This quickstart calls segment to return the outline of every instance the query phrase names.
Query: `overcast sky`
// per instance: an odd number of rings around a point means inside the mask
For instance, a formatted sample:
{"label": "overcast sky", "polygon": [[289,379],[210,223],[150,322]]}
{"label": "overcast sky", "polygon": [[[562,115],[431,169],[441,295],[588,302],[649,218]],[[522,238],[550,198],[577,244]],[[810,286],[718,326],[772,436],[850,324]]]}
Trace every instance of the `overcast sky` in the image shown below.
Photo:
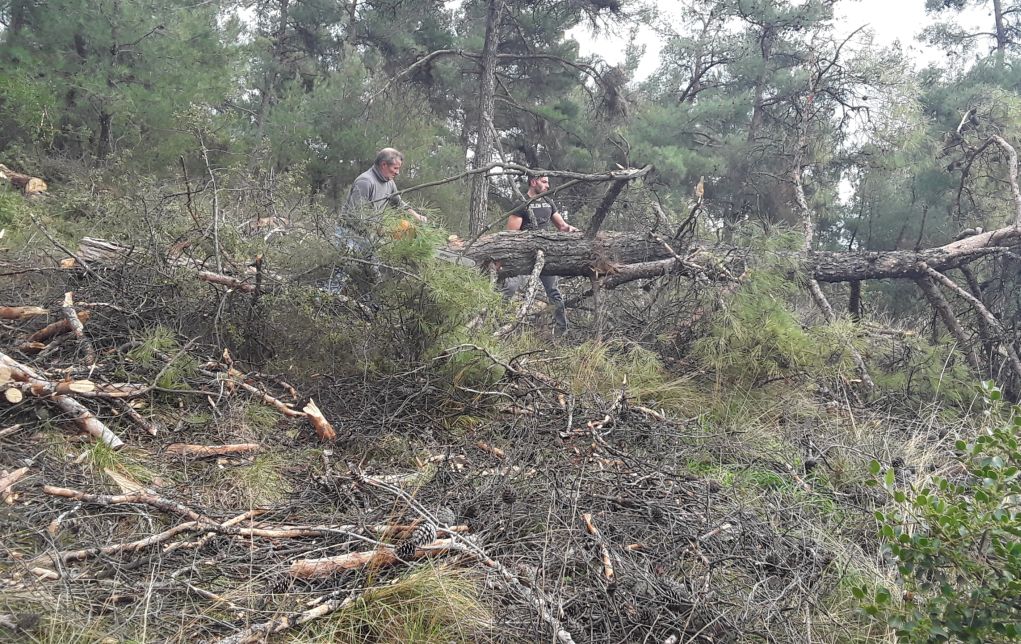
{"label": "overcast sky", "polygon": [[[924,13],[925,0],[845,0],[837,4],[837,24],[841,32],[849,33],[866,23],[875,34],[877,44],[885,45],[900,41],[903,47],[914,57],[919,65],[938,59],[939,55],[915,40],[917,36],[932,20]],[[587,27],[579,27],[572,34],[582,43],[582,54],[597,54],[610,63],[618,63],[623,61],[625,42],[623,38],[604,35],[593,37]],[[646,45],[646,52],[638,72],[639,78],[647,77],[657,66],[661,44],[657,35],[650,30],[643,30],[639,37],[641,42]],[[674,0],[658,0],[661,16],[668,17],[674,12],[682,10],[685,3]],[[981,23],[987,12],[971,10],[962,16],[962,20]]]}

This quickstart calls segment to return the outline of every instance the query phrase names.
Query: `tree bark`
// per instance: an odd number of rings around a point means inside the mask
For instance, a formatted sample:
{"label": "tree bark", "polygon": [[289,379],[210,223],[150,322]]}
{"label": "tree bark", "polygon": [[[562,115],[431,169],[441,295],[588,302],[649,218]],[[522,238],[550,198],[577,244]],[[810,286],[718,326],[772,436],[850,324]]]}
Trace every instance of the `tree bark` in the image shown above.
{"label": "tree bark", "polygon": [[[524,232],[508,231],[480,237],[475,244],[463,250],[464,255],[483,267],[499,261],[498,276],[505,277],[530,273],[536,250],[542,250],[546,258],[543,275],[588,276],[594,271],[607,274],[609,284],[620,285],[613,276],[626,274],[633,279],[662,275],[676,264],[668,249],[651,237],[635,233],[601,232],[592,240],[574,234],[544,231]],[[1021,227],[1008,226],[934,248],[917,251],[875,251],[860,253],[824,251],[790,252],[789,258],[796,260],[802,275],[826,283],[895,278],[915,279],[927,275],[922,263],[940,272],[959,267],[983,257],[1001,252],[1005,246],[1017,244],[1021,239]],[[682,256],[694,250],[710,256],[721,257],[735,254],[739,249],[727,246],[695,246],[674,249]]]}
{"label": "tree bark", "polygon": [[[495,77],[500,17],[506,0],[489,0],[486,21],[485,39],[480,64],[480,88],[478,121],[476,127],[476,144],[474,150],[473,167],[477,168],[488,164],[491,160],[494,145]],[[488,207],[488,194],[489,184],[488,177],[484,172],[473,176],[471,190],[469,212],[469,230],[472,235],[478,234],[484,229]]]}
{"label": "tree bark", "polygon": [[996,44],[996,57],[997,65],[1003,67],[1006,47],[1008,41],[1004,25],[1002,4],[1002,0],[993,0]]}

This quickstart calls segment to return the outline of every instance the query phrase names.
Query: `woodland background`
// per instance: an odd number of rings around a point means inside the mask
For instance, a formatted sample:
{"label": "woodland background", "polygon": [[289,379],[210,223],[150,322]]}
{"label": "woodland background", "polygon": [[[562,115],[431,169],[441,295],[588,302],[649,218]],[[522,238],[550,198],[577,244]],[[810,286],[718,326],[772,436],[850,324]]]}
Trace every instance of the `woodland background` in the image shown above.
{"label": "woodland background", "polygon": [[[917,70],[902,48],[874,44],[869,30],[834,24],[834,10],[849,0],[701,0],[668,22],[642,0],[278,0],[274,1],[0,0],[0,170],[11,183],[0,189],[0,386],[0,634],[27,641],[322,641],[1016,641],[1021,567],[1016,399],[1021,395],[1019,282],[1021,206],[1016,151],[1021,135],[1021,4],[1012,0],[928,0],[925,8],[940,19],[922,35],[946,60]],[[319,288],[337,265],[352,272],[368,260],[338,250],[330,237],[349,184],[389,144],[407,155],[397,186],[430,224],[409,229],[388,218],[375,251],[386,279],[331,296]],[[494,259],[501,277],[541,270],[562,274],[573,328],[567,339],[551,337],[542,304],[502,301],[485,269]],[[586,234],[496,234],[535,173],[550,174],[557,203]],[[580,25],[618,34],[628,50],[621,65],[582,55],[568,32]],[[656,72],[637,80],[642,25],[665,42]],[[451,233],[464,239],[448,247],[475,259],[483,271],[435,258]],[[962,9],[988,16],[979,32],[961,27]]]}

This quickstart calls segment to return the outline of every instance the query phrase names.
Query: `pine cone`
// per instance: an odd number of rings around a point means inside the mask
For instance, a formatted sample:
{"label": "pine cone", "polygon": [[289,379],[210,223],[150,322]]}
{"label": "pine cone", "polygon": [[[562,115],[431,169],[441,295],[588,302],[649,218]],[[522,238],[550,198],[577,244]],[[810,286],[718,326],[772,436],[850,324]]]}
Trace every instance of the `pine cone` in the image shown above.
{"label": "pine cone", "polygon": [[657,505],[649,505],[648,508],[650,518],[654,523],[658,524],[662,522],[665,515],[662,509]]}
{"label": "pine cone", "polygon": [[513,487],[508,485],[504,487],[501,493],[501,499],[504,503],[509,505],[514,503],[517,499],[517,494]]}
{"label": "pine cone", "polygon": [[409,537],[395,549],[395,555],[402,560],[408,560],[413,556],[417,548],[432,543],[436,538],[436,526],[429,521],[425,521],[416,527]]}
{"label": "pine cone", "polygon": [[445,527],[455,524],[456,518],[454,513],[448,506],[440,505],[433,513],[438,522],[438,526]]}
{"label": "pine cone", "polygon": [[661,597],[669,605],[682,608],[691,608],[693,604],[691,596],[686,586],[682,583],[668,577],[658,577],[657,584]]}

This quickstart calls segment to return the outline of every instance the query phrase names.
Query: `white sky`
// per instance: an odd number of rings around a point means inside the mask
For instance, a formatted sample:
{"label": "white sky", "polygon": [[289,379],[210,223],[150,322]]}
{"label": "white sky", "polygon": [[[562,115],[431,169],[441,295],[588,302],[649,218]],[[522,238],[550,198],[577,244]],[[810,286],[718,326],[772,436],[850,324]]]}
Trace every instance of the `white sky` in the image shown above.
{"label": "white sky", "polygon": [[[924,13],[925,0],[844,0],[836,6],[837,23],[840,32],[849,33],[866,23],[874,33],[876,45],[890,45],[897,41],[912,55],[918,65],[938,60],[940,55],[916,40],[923,28],[932,22],[932,18]],[[594,38],[586,24],[569,33],[580,41],[582,55],[597,54],[609,63],[614,64],[623,62],[626,41],[623,37],[604,34]],[[639,79],[647,77],[656,69],[662,44],[655,32],[643,28],[639,33],[639,39],[647,49],[638,70]],[[661,17],[668,17],[671,13],[683,10],[684,3],[674,0],[655,0],[660,8]],[[982,24],[991,19],[985,10],[968,10],[961,18],[973,23]]]}

